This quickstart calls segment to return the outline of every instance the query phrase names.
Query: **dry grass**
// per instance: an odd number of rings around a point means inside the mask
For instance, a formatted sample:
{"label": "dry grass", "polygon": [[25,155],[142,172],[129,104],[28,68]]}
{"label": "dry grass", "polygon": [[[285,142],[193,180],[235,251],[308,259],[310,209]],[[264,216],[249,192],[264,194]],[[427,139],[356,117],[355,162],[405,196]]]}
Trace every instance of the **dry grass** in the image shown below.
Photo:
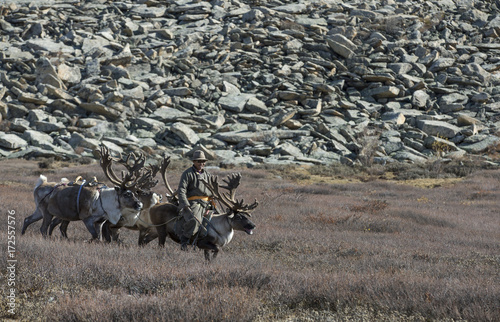
{"label": "dry grass", "polygon": [[[500,314],[500,244],[498,206],[500,195],[500,170],[476,172],[458,182],[425,188],[378,179],[363,182],[329,181],[317,182],[297,183],[265,170],[241,170],[244,180],[237,194],[250,201],[256,198],[261,202],[252,217],[257,226],[253,237],[237,232],[233,240],[221,253],[215,262],[206,264],[200,251],[181,252],[177,244],[168,241],[165,249],[158,248],[155,241],[143,248],[136,246],[137,231],[122,231],[120,244],[86,243],[90,236],[81,222],[71,223],[68,230],[69,240],[59,239],[57,231],[52,238],[43,239],[39,232],[40,223],[32,224],[25,235],[19,235],[23,219],[34,211],[32,188],[41,171],[51,180],[80,175],[90,176],[102,172],[97,165],[42,169],[34,161],[0,161],[0,210],[4,215],[0,225],[2,261],[2,294],[6,294],[7,211],[16,210],[17,285],[17,319],[24,321],[40,320],[51,321],[141,320],[178,321],[345,321],[350,319],[368,321],[417,321],[444,320],[495,321]],[[0,317],[9,318],[6,301],[0,302]],[[177,183],[180,174],[172,172],[171,183]]]}

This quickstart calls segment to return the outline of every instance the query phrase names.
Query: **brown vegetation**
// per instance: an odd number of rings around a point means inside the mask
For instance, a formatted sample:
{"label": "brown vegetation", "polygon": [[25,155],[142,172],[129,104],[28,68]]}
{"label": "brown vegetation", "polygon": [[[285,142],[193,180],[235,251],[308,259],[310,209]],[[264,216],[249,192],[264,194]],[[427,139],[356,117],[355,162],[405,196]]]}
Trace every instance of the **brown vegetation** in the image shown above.
{"label": "brown vegetation", "polygon": [[[17,318],[21,320],[73,321],[122,320],[195,321],[199,320],[236,321],[364,320],[397,321],[453,320],[494,321],[500,314],[500,244],[498,206],[500,198],[500,170],[484,170],[471,173],[463,179],[422,187],[387,180],[388,173],[379,168],[371,174],[351,173],[349,183],[339,170],[315,167],[311,169],[260,169],[242,170],[243,181],[238,193],[250,200],[257,199],[261,202],[251,218],[258,225],[253,236],[238,233],[215,262],[207,264],[198,251],[181,252],[177,244],[169,241],[163,250],[154,242],[142,248],[136,245],[137,231],[122,231],[120,244],[86,243],[88,233],[82,223],[73,223],[68,230],[69,241],[60,239],[57,232],[50,238],[41,238],[38,223],[31,225],[25,235],[19,235],[23,219],[32,213],[35,207],[32,194],[34,183],[41,172],[53,181],[65,176],[71,180],[78,175],[90,177],[95,175],[106,182],[98,165],[94,164],[40,169],[37,163],[23,160],[0,161],[0,210],[4,219],[0,222],[2,265],[0,290],[6,295],[7,211],[16,211],[16,246],[18,263],[16,272]],[[8,318],[6,300],[0,301],[0,318]],[[170,171],[169,182],[178,182],[180,171]],[[231,171],[220,170],[222,176]],[[154,191],[164,193],[161,186]]]}

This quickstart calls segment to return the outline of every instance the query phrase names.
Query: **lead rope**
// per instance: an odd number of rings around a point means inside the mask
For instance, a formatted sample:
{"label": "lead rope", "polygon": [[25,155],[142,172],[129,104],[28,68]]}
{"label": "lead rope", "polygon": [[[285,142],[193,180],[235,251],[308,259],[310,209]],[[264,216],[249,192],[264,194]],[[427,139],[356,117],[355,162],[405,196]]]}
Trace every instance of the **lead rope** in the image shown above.
{"label": "lead rope", "polygon": [[147,227],[157,227],[168,224],[169,223],[174,220],[178,219],[178,218],[182,216],[177,216],[171,219],[164,223],[156,225],[152,224],[150,224],[141,219],[139,215],[138,220],[139,220],[147,225],[149,226]]}

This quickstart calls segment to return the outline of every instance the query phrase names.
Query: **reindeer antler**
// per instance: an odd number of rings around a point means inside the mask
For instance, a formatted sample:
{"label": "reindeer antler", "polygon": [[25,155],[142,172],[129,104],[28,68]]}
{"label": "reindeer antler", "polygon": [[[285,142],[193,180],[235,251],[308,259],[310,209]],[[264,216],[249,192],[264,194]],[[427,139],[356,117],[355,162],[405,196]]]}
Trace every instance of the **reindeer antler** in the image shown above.
{"label": "reindeer antler", "polygon": [[229,190],[229,193],[225,193],[225,195],[230,201],[235,202],[235,191],[238,186],[239,186],[241,179],[241,174],[239,173],[233,173],[230,175],[228,175],[227,179],[223,179],[223,182],[226,183],[226,186],[222,186],[220,187]]}
{"label": "reindeer antler", "polygon": [[135,187],[140,190],[150,190],[158,184],[158,180],[154,179],[160,168],[156,165],[150,165],[140,170],[142,172],[141,173]]}
{"label": "reindeer antler", "polygon": [[169,202],[173,203],[177,203],[178,201],[177,195],[178,193],[172,189],[168,182],[166,174],[168,166],[169,166],[170,162],[170,156],[166,156],[161,162],[160,166],[160,170],[159,170],[164,183],[167,190],[166,196]]}
{"label": "reindeer antler", "polygon": [[227,179],[222,181],[226,182],[226,186],[220,186],[221,187],[230,191],[221,193],[220,194],[218,180],[217,176],[210,176],[207,181],[205,178],[200,179],[207,187],[211,191],[215,198],[219,199],[222,203],[231,209],[236,212],[244,212],[255,209],[258,205],[257,199],[251,204],[244,204],[242,199],[238,201],[234,198],[236,189],[239,185],[241,180],[241,173],[234,173],[229,175]]}
{"label": "reindeer antler", "polygon": [[112,169],[112,165],[113,161],[118,161],[118,159],[111,157],[109,149],[105,146],[101,144],[100,149],[101,150],[96,151],[99,153],[100,157],[100,165],[103,170],[105,175],[113,184],[117,185],[121,185],[121,181],[116,175]]}
{"label": "reindeer antler", "polygon": [[145,155],[141,153],[139,153],[138,157],[136,154],[132,152],[127,155],[125,159],[120,155],[119,163],[120,163],[126,167],[129,173],[135,173],[140,171],[144,167],[146,159],[145,160]]}
{"label": "reindeer antler", "polygon": [[200,181],[204,183],[206,187],[210,190],[215,198],[228,207],[232,209],[235,205],[229,201],[225,198],[224,199],[224,195],[219,192],[219,187],[218,180],[217,176],[210,176],[209,175],[208,180],[204,178],[200,178]]}
{"label": "reindeer antler", "polygon": [[[101,144],[99,153],[100,155],[100,164],[107,178],[114,184],[126,189],[140,189],[137,185],[141,179],[140,185],[145,186],[152,185],[152,182],[147,182],[153,180],[152,171],[144,173],[143,170],[145,161],[145,157],[141,152],[138,156],[131,152],[124,160],[120,153],[120,158],[113,158],[110,153],[109,149]],[[124,165],[128,172],[122,171],[120,180],[111,167],[114,161]]]}

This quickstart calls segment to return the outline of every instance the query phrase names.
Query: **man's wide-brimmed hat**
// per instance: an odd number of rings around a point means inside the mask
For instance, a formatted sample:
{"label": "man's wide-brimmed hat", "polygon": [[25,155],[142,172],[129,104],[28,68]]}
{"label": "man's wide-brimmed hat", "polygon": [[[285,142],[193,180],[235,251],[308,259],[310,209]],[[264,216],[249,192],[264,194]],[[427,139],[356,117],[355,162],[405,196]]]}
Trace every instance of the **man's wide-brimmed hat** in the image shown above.
{"label": "man's wide-brimmed hat", "polygon": [[199,150],[198,150],[194,152],[192,157],[191,160],[194,161],[207,161],[207,160],[203,151]]}

